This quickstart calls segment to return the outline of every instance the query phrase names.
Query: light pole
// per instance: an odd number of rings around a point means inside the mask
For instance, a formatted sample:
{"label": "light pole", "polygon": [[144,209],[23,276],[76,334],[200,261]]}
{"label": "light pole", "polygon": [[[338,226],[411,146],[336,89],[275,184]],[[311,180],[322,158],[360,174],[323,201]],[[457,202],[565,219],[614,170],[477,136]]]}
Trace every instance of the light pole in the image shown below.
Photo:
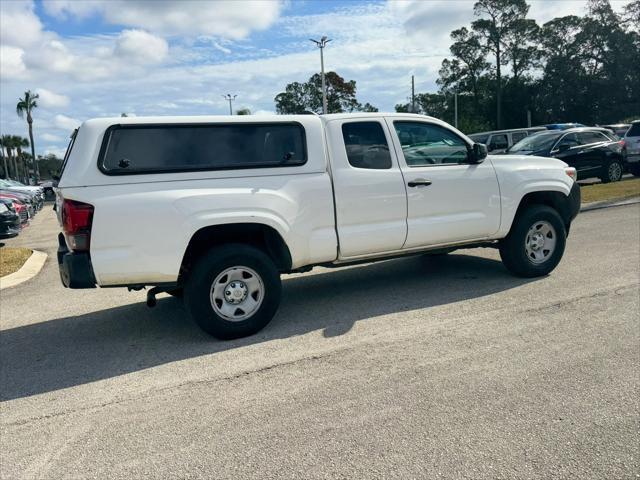
{"label": "light pole", "polygon": [[227,94],[221,96],[226,99],[229,103],[229,114],[232,115],[233,115],[232,110],[232,103],[235,99],[238,96],[236,95]]}
{"label": "light pole", "polygon": [[325,36],[324,36],[319,40],[310,39],[310,41],[314,42],[320,50],[321,64],[321,73],[322,95],[322,108],[323,114],[328,114],[327,101],[325,81],[324,64],[323,55],[323,50],[327,43],[332,41]]}

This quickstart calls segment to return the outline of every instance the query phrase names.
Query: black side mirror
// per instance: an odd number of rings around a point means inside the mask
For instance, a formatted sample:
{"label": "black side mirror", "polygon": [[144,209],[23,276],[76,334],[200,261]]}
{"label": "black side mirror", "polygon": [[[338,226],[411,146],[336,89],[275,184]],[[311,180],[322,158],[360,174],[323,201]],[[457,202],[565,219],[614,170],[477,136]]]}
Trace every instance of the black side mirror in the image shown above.
{"label": "black side mirror", "polygon": [[473,164],[477,164],[482,163],[487,156],[488,152],[487,146],[483,144],[478,143],[474,143],[469,154],[469,163]]}

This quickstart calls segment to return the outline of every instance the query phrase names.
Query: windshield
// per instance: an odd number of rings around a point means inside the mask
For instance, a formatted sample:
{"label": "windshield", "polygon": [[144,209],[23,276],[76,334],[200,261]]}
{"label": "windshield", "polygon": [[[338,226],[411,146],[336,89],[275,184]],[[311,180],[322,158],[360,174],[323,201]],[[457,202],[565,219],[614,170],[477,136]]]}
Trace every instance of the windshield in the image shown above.
{"label": "windshield", "polygon": [[508,151],[509,153],[522,152],[529,152],[542,150],[550,148],[554,143],[564,132],[543,132],[535,134],[525,138],[512,146]]}

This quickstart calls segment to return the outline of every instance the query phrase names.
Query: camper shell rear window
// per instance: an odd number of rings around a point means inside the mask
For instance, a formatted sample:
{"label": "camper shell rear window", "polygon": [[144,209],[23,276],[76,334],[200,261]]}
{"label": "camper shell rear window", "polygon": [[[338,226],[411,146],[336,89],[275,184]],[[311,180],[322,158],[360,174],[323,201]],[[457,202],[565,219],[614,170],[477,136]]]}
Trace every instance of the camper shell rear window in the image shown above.
{"label": "camper shell rear window", "polygon": [[99,170],[108,175],[121,175],[197,171],[299,166],[305,164],[307,159],[305,132],[302,124],[291,122],[272,123],[185,124],[170,124],[116,125],[109,127],[105,133],[98,161]]}

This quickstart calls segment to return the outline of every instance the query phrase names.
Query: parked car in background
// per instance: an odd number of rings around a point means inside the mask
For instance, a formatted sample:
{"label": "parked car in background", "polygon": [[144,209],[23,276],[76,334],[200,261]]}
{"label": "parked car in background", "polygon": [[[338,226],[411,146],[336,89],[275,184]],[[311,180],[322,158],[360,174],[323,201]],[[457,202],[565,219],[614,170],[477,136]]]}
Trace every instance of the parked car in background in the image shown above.
{"label": "parked car in background", "polygon": [[28,186],[20,182],[13,180],[6,179],[2,179],[0,182],[0,189],[3,189],[22,193],[30,195],[33,199],[37,210],[41,209],[43,205],[44,200],[44,196],[43,189],[37,186]]}
{"label": "parked car in background", "polygon": [[632,122],[631,126],[623,137],[623,151],[629,172],[636,176],[640,176],[640,120]]}
{"label": "parked car in background", "polygon": [[531,127],[527,128],[494,131],[475,133],[468,136],[476,142],[486,145],[489,153],[501,153],[511,146],[529,135],[536,133],[540,131],[545,131],[545,127]]}
{"label": "parked car in background", "polygon": [[526,138],[511,147],[506,154],[529,155],[558,158],[576,169],[579,179],[598,177],[605,183],[619,181],[625,169],[625,162],[622,149],[622,142],[613,133],[606,129],[595,127],[585,127],[565,130],[554,130],[541,132]]}
{"label": "parked car in background", "polygon": [[36,209],[33,202],[33,199],[27,194],[14,191],[4,190],[0,190],[0,198],[3,198],[11,200],[20,205],[23,205],[25,208],[25,213],[27,217],[27,220],[31,218],[35,215]]}
{"label": "parked car in background", "polygon": [[9,238],[17,236],[19,234],[21,226],[21,220],[13,202],[7,199],[0,199],[0,238]]}
{"label": "parked car in background", "polygon": [[42,181],[37,185],[43,189],[43,193],[45,198],[52,198],[55,196],[54,187],[54,183],[51,179],[47,181]]}
{"label": "parked car in background", "polygon": [[546,129],[551,130],[564,130],[572,128],[578,128],[585,127],[585,125],[578,123],[555,123],[553,124],[548,124],[544,126]]}
{"label": "parked car in background", "polygon": [[630,127],[632,125],[628,124],[614,124],[612,125],[600,125],[600,127],[605,128],[611,131],[619,137],[622,138],[626,133]]}

